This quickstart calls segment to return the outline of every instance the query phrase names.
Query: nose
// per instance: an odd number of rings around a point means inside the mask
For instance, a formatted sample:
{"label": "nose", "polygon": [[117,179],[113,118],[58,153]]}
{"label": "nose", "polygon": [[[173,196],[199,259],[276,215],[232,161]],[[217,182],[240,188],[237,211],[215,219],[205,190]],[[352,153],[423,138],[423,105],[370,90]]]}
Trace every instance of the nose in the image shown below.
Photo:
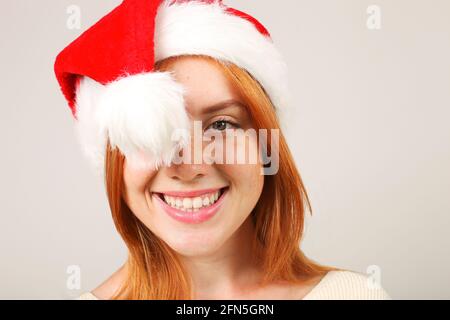
{"label": "nose", "polygon": [[207,175],[208,165],[204,164],[187,164],[181,163],[183,164],[173,164],[169,167],[166,167],[166,172],[171,179],[189,183],[190,182],[195,182],[201,179]]}
{"label": "nose", "polygon": [[171,163],[170,167],[166,167],[166,172],[169,177],[174,180],[177,180],[189,183],[190,182],[195,182],[201,179],[207,175],[209,170],[211,170],[211,166],[203,162],[201,163],[198,162],[194,163],[194,156],[195,150],[193,136],[191,133],[191,140],[190,144],[183,149],[179,151],[179,155],[182,157],[185,152],[191,153],[186,164],[185,160],[180,163]]}
{"label": "nose", "polygon": [[[211,169],[211,165],[204,162],[203,159],[203,150],[204,144],[200,141],[202,141],[202,128],[198,131],[195,130],[196,125],[195,121],[191,127],[190,140],[189,144],[179,151],[178,155],[179,154],[182,158],[185,152],[189,153],[187,164],[184,160],[178,163],[172,163],[170,167],[166,167],[166,172],[171,179],[175,180],[179,180],[185,182],[193,182],[197,181],[206,176]],[[196,148],[196,139],[199,139],[200,143],[200,149],[198,149],[198,144]]]}

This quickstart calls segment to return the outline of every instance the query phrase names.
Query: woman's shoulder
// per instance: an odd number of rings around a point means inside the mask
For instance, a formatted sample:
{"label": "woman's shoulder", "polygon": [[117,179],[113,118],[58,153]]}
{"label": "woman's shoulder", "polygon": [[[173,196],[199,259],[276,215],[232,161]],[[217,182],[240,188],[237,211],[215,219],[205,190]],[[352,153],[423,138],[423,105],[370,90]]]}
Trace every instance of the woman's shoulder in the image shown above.
{"label": "woman's shoulder", "polygon": [[[368,276],[361,273],[348,270],[339,270],[335,271],[329,271],[321,280],[302,300],[390,300],[391,298],[387,292],[383,289],[381,285],[375,282]],[[85,292],[75,300],[100,300],[96,295],[91,292]]]}
{"label": "woman's shoulder", "polygon": [[117,292],[124,281],[126,276],[126,265],[123,265],[116,271],[107,279],[95,289],[89,292],[85,292],[79,296],[76,300],[108,300]]}
{"label": "woman's shoulder", "polygon": [[77,298],[74,300],[101,300],[99,299],[95,296],[95,295],[90,292],[86,292],[82,294]]}
{"label": "woman's shoulder", "polygon": [[310,293],[305,296],[303,300],[390,300],[391,298],[381,285],[372,279],[367,275],[361,273],[348,270],[334,270],[328,272]]}

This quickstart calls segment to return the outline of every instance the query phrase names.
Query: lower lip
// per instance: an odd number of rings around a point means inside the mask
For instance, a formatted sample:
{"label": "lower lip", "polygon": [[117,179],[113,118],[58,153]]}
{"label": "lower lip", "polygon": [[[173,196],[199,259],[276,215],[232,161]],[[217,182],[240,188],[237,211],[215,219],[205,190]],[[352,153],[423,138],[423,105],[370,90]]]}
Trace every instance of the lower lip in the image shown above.
{"label": "lower lip", "polygon": [[229,189],[227,188],[220,197],[213,205],[203,208],[202,208],[195,212],[193,211],[189,212],[180,210],[172,207],[165,202],[159,195],[154,194],[153,196],[160,204],[162,208],[169,216],[178,221],[185,223],[195,224],[204,222],[212,218],[219,210],[227,194]]}

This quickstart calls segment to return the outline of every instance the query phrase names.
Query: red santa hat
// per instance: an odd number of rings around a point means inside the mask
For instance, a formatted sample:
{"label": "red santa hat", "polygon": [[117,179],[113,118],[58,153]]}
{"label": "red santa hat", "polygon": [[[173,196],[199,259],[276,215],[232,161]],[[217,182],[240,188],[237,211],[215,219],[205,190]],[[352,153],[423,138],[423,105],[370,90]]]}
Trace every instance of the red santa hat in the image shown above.
{"label": "red santa hat", "polygon": [[219,0],[124,0],[120,5],[100,20],[64,49],[56,58],[55,71],[58,82],[76,120],[76,128],[79,140],[85,153],[96,167],[103,167],[107,137],[113,147],[117,147],[128,158],[138,159],[138,155],[144,154],[154,166],[169,165],[177,151],[187,143],[188,136],[180,134],[176,140],[171,134],[176,130],[189,132],[190,124],[184,102],[185,89],[174,80],[170,72],[154,72],[154,63],[172,56],[187,55],[207,55],[223,61],[231,62],[246,70],[263,86],[277,109],[285,107],[288,103],[287,69],[284,61],[265,27],[257,20],[244,12],[228,7]]}

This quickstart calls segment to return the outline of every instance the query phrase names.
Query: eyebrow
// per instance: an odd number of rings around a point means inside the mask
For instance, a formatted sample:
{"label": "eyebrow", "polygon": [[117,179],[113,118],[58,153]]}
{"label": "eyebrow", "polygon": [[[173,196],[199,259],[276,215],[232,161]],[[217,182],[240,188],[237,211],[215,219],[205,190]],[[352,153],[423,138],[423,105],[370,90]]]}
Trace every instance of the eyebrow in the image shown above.
{"label": "eyebrow", "polygon": [[245,108],[245,105],[239,101],[234,99],[229,99],[231,100],[226,100],[207,107],[202,110],[202,113],[207,114],[213,113],[233,106],[237,106],[243,108]]}

